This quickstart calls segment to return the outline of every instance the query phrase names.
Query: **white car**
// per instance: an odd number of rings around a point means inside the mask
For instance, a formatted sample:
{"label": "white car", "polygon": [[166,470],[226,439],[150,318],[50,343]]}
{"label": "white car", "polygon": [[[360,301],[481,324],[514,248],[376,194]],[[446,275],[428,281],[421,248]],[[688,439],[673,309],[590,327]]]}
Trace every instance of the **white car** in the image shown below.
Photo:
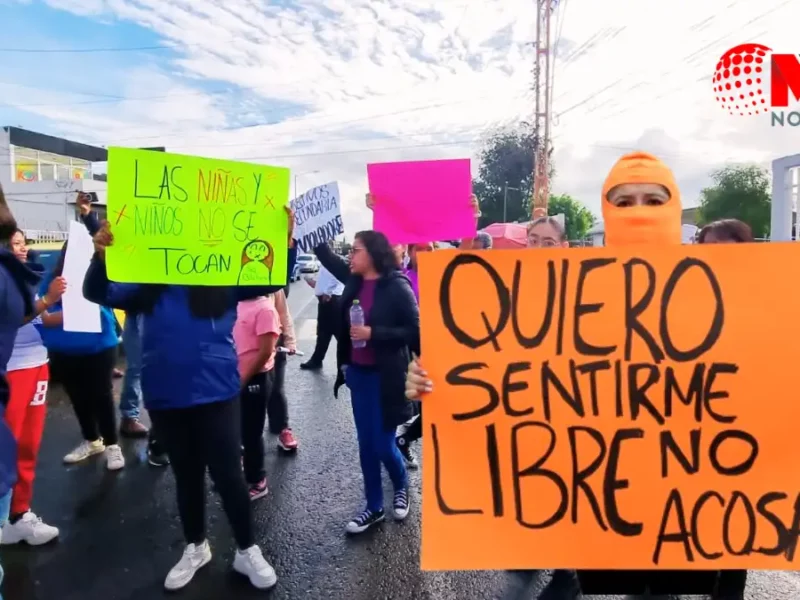
{"label": "white car", "polygon": [[320,263],[314,255],[306,254],[301,254],[297,256],[296,262],[299,266],[301,273],[315,273],[319,271],[320,267]]}

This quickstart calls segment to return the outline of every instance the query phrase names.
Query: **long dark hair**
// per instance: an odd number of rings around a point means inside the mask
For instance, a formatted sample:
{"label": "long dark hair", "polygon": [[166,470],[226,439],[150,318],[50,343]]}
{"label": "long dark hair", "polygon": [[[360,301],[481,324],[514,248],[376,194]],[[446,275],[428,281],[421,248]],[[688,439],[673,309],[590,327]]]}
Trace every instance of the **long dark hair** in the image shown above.
{"label": "long dark hair", "polygon": [[[223,287],[201,286],[188,286],[188,304],[190,313],[196,318],[206,318],[217,319],[222,317],[232,304],[231,296],[229,289]],[[151,314],[168,285],[157,284],[142,284],[138,297],[142,313]],[[62,276],[64,263],[68,242],[65,242],[53,273],[54,277]]]}
{"label": "long dark hair", "polygon": [[0,247],[10,247],[10,242],[11,238],[18,229],[17,223],[14,218],[7,204],[2,187],[0,185]]}
{"label": "long dark hair", "polygon": [[697,240],[699,244],[706,243],[709,234],[713,233],[717,239],[738,243],[754,242],[754,238],[750,226],[743,222],[737,219],[723,219],[711,223],[703,227],[699,233]]}
{"label": "long dark hair", "polygon": [[397,263],[392,246],[384,234],[373,230],[364,230],[355,234],[354,238],[360,240],[370,258],[374,268],[381,276],[385,276],[398,269]]}
{"label": "long dark hair", "polygon": [[[230,290],[224,287],[208,286],[186,286],[188,290],[188,305],[190,313],[196,318],[202,319],[206,318],[215,319],[222,317],[226,311],[230,309],[232,305]],[[168,285],[143,285],[141,292],[142,311],[146,314],[152,314],[156,304],[166,289]]]}

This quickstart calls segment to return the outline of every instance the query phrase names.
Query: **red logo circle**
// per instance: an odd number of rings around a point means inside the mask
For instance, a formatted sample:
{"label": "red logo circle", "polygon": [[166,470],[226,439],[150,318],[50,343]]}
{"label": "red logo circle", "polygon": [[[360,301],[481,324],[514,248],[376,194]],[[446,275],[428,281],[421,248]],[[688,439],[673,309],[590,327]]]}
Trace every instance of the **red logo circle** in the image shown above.
{"label": "red logo circle", "polygon": [[719,60],[712,80],[715,96],[718,103],[731,114],[748,115],[759,114],[768,110],[765,78],[767,55],[772,49],[761,44],[749,43],[739,45],[727,51]]}

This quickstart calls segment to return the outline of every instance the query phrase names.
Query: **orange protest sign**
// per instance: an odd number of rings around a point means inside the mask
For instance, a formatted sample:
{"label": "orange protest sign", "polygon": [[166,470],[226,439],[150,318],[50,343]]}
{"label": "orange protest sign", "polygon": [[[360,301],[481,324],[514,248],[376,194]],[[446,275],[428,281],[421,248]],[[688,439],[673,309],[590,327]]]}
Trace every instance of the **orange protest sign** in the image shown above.
{"label": "orange protest sign", "polygon": [[425,399],[422,558],[423,569],[513,569],[536,568],[629,569],[797,569],[797,545],[800,532],[800,405],[796,391],[800,360],[800,283],[793,274],[800,262],[800,245],[775,243],[616,249],[611,248],[427,253],[420,257],[422,363],[435,385]]}

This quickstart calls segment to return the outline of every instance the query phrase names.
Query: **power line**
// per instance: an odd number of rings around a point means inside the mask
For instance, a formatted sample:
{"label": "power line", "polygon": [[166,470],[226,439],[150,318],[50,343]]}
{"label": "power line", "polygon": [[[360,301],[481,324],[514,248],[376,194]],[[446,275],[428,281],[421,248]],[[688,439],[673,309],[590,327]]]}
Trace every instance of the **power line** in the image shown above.
{"label": "power line", "polygon": [[[658,79],[662,80],[671,75],[685,71],[686,63],[697,63],[700,58],[705,59],[704,52],[713,46],[744,30],[749,26],[775,12],[793,0],[785,0],[754,17],[733,32],[729,32],[684,56],[677,67],[670,69],[659,75]],[[686,83],[684,82],[644,99],[638,99],[609,115],[604,116],[604,118],[612,118],[632,109],[634,105],[650,103],[672,95],[685,87]],[[579,102],[558,114],[559,117],[587,103],[609,89],[631,78],[631,74],[628,74],[598,91],[594,91]],[[609,98],[597,106],[592,108],[587,114],[594,113],[616,99]],[[697,73],[700,69],[707,71],[706,65],[698,64],[698,68],[694,69],[693,73]],[[642,84],[636,83],[625,91],[630,91]]]}

